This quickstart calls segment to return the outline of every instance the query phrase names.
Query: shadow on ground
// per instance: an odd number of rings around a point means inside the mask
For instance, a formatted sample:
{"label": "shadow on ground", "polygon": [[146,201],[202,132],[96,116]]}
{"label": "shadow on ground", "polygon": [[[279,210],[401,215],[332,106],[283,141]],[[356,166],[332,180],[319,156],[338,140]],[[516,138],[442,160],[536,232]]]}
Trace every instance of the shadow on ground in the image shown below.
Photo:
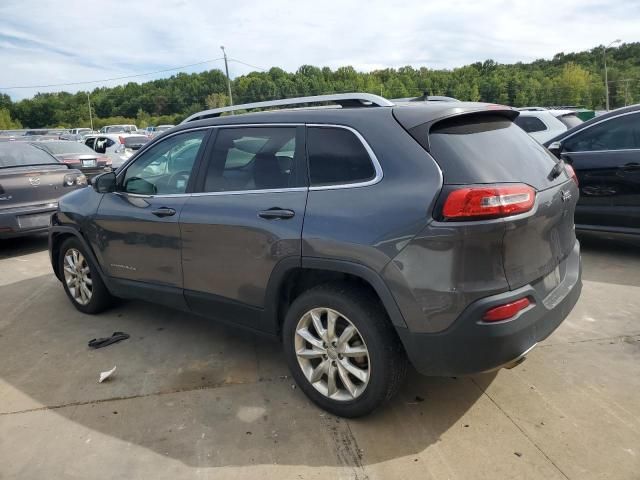
{"label": "shadow on ground", "polygon": [[6,239],[0,239],[0,259],[7,258],[34,253],[48,249],[48,237],[46,233],[42,234],[25,237]]}
{"label": "shadow on ground", "polygon": [[[271,463],[318,466],[349,466],[356,468],[418,453],[439,440],[478,400],[494,375],[475,378],[425,378],[412,371],[398,396],[387,406],[365,419],[348,421],[330,416],[310,403],[292,382],[278,343],[201,318],[141,302],[127,302],[99,316],[82,315],[71,306],[53,275],[46,275],[4,286],[0,291],[0,308],[8,313],[0,324],[0,399],[0,419],[15,418],[11,413],[50,408],[61,417],[99,433],[139,445],[192,466],[200,467]],[[99,350],[90,350],[86,344],[92,338],[109,335],[115,330],[130,333],[131,339]],[[113,380],[98,385],[98,373],[114,366],[118,368]],[[401,428],[403,439],[395,439]]]}
{"label": "shadow on ground", "polygon": [[[621,235],[598,233],[582,232],[577,235],[580,240],[583,256],[583,280],[634,286],[640,286],[640,270],[636,268],[626,268],[631,264],[640,264],[640,236]],[[589,257],[587,262],[584,258],[586,253]]]}

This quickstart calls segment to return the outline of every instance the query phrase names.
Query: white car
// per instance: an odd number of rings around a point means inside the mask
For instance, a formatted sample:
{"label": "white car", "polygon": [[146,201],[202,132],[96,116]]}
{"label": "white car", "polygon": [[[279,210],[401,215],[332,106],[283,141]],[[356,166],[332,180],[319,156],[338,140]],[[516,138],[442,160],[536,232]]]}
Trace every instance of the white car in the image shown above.
{"label": "white car", "polygon": [[105,155],[111,158],[113,169],[117,168],[127,160],[138,150],[150,140],[145,135],[121,133],[123,134],[107,134],[88,135],[85,140],[85,144],[97,152]]}
{"label": "white car", "polygon": [[577,125],[583,122],[581,121],[573,110],[553,110],[536,107],[529,109],[519,109],[521,114],[513,121],[541,144]]}
{"label": "white car", "polygon": [[105,126],[100,129],[99,133],[137,133],[138,129],[136,125],[130,124],[120,124],[118,125],[109,125]]}

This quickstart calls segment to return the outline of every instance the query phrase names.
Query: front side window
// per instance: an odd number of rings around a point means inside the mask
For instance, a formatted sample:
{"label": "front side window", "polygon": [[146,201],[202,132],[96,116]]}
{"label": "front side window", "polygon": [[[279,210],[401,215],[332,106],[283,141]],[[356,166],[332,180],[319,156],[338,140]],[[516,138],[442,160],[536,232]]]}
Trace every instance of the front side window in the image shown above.
{"label": "front side window", "polygon": [[310,186],[324,186],[364,182],[374,179],[376,173],[370,156],[362,143],[353,132],[346,129],[333,127],[310,127],[307,131],[307,147],[309,163]]}
{"label": "front side window", "polygon": [[640,113],[636,114],[624,115],[605,121],[576,134],[563,142],[563,150],[569,152],[580,152],[614,150],[640,149]]}
{"label": "front side window", "polygon": [[218,131],[205,179],[204,192],[244,191],[270,189],[283,189],[301,186],[302,175],[298,168],[300,161],[304,156],[304,145],[300,138],[300,130],[295,127],[244,127],[240,128],[222,128]]}
{"label": "front side window", "polygon": [[515,123],[526,132],[529,133],[543,131],[547,129],[546,125],[542,122],[539,118],[531,116],[524,116],[520,115],[515,119],[514,123]]}
{"label": "front side window", "polygon": [[158,143],[139,156],[131,166],[127,168],[120,190],[129,193],[148,195],[178,194],[185,193],[189,179],[192,173],[194,164],[207,132],[202,130],[172,136]]}

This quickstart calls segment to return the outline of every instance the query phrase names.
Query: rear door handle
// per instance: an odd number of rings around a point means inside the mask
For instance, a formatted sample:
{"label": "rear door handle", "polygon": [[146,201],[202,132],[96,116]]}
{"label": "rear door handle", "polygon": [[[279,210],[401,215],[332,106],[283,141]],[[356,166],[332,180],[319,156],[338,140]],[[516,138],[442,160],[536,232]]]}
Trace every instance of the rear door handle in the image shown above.
{"label": "rear door handle", "polygon": [[150,212],[154,215],[161,218],[175,215],[176,211],[175,209],[166,207],[162,207]]}
{"label": "rear door handle", "polygon": [[289,209],[271,208],[271,209],[260,211],[258,214],[259,217],[270,220],[275,219],[288,219],[294,217],[295,213],[294,211]]}

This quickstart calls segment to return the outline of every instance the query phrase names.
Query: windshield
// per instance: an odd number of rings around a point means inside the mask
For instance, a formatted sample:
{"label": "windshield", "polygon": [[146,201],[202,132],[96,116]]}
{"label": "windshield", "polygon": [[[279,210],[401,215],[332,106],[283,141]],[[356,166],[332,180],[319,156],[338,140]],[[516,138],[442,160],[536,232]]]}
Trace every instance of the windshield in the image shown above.
{"label": "windshield", "polygon": [[42,148],[55,155],[60,154],[95,154],[95,152],[86,146],[76,142],[63,141],[59,142],[45,142],[39,143],[34,146]]}
{"label": "windshield", "polygon": [[107,127],[106,130],[107,133],[112,133],[125,132],[125,128],[121,126],[113,126],[111,127]]}
{"label": "windshield", "polygon": [[5,143],[0,143],[0,168],[12,167],[30,165],[39,165],[59,163],[56,159],[44,151],[27,143],[19,142],[7,142]]}

